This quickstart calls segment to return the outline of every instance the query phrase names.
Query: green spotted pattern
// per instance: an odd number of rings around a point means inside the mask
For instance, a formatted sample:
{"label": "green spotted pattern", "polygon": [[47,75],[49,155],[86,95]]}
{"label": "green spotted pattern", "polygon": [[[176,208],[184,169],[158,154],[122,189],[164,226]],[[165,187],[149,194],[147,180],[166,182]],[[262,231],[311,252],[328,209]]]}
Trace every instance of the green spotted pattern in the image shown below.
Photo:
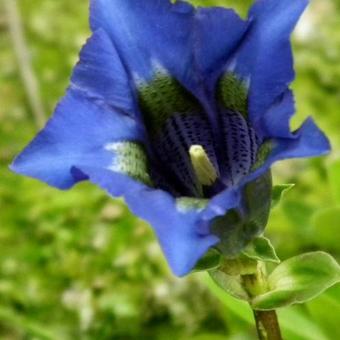
{"label": "green spotted pattern", "polygon": [[106,150],[113,152],[115,156],[113,164],[108,168],[111,170],[128,175],[130,177],[147,185],[152,186],[152,181],[149,175],[149,168],[148,159],[145,151],[143,146],[137,143],[133,142],[118,142],[116,143],[112,143],[106,146]]}
{"label": "green spotted pattern", "polygon": [[204,199],[188,197],[181,197],[176,200],[176,202],[178,210],[182,211],[183,212],[187,212],[191,210],[202,210],[207,206],[209,201],[208,199]]}
{"label": "green spotted pattern", "polygon": [[150,82],[141,84],[138,89],[139,101],[140,106],[148,131],[153,135],[157,134],[161,131],[164,124],[169,118],[175,114],[191,114],[202,111],[198,102],[177,80],[162,72],[156,72],[154,79]]}
{"label": "green spotted pattern", "polygon": [[237,76],[232,73],[227,73],[221,77],[218,84],[218,99],[222,104],[226,108],[232,110],[232,111],[241,113],[246,119],[248,115],[248,90],[247,86],[244,81],[237,78]]}
{"label": "green spotted pattern", "polygon": [[270,140],[266,141],[260,146],[260,147],[257,153],[256,160],[256,161],[253,165],[251,170],[254,171],[261,167],[265,162],[270,155],[274,147],[274,142]]}

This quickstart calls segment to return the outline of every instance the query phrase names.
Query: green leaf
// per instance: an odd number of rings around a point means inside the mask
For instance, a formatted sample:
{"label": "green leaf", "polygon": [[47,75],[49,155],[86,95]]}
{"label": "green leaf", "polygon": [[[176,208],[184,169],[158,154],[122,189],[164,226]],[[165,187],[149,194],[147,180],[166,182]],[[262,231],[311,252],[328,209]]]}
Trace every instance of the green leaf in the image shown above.
{"label": "green leaf", "polygon": [[198,272],[202,271],[211,270],[219,267],[221,263],[222,257],[220,253],[216,250],[212,248],[197,262],[197,263],[192,272]]}
{"label": "green leaf", "polygon": [[322,252],[312,252],[291,258],[283,262],[269,275],[268,280],[269,290],[267,293],[257,296],[252,302],[253,308],[261,310],[270,310],[297,303],[303,303],[314,298],[333,285],[340,281],[340,267],[333,257],[326,253]]}
{"label": "green leaf", "polygon": [[271,207],[272,209],[279,205],[279,204],[286,193],[292,189],[295,185],[296,184],[280,184],[282,185],[277,185],[273,186],[272,193],[272,200]]}
{"label": "green leaf", "polygon": [[241,277],[239,276],[235,276],[229,275],[221,271],[217,270],[213,271],[209,271],[209,274],[215,283],[226,292],[238,299],[245,300],[249,301],[249,297],[247,293],[244,289],[241,283]]}
{"label": "green leaf", "polygon": [[274,248],[271,243],[270,240],[265,237],[261,236],[253,239],[243,252],[243,254],[249,258],[256,260],[265,262],[269,262],[280,263],[280,260],[277,255]]}

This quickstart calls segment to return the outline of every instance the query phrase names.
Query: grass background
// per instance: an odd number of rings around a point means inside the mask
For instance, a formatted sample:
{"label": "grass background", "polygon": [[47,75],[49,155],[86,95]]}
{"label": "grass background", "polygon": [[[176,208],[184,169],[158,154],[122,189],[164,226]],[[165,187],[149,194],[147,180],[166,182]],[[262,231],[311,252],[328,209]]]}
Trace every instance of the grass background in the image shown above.
{"label": "grass background", "polygon": [[[36,133],[41,119],[31,108],[32,95],[28,95],[21,77],[20,63],[14,51],[13,39],[8,30],[12,17],[5,10],[5,2],[14,0],[1,0],[0,5],[0,339],[182,339],[200,340],[239,339],[255,339],[251,314],[246,305],[224,295],[203,274],[193,274],[183,279],[177,279],[169,272],[151,229],[143,222],[131,215],[121,200],[112,200],[94,186],[84,183],[67,192],[60,192],[34,180],[9,173],[8,165],[13,158]],[[293,128],[309,115],[313,116],[332,141],[333,151],[331,156],[309,160],[287,161],[274,167],[275,183],[296,183],[296,187],[286,196],[283,203],[272,214],[266,235],[270,237],[282,260],[306,251],[324,249],[340,259],[340,223],[340,41],[340,0],[313,0],[293,36],[297,78],[293,86],[297,97],[297,114],[292,123]],[[87,1],[49,0],[17,0],[35,79],[39,86],[32,96],[40,95],[45,119],[50,115],[59,98],[63,95],[79,50],[89,34]],[[328,339],[335,340],[340,338],[340,286],[335,286],[314,301],[304,305],[287,308],[279,313],[286,339]],[[249,1],[210,1],[191,1],[199,5],[232,5],[245,15]]]}

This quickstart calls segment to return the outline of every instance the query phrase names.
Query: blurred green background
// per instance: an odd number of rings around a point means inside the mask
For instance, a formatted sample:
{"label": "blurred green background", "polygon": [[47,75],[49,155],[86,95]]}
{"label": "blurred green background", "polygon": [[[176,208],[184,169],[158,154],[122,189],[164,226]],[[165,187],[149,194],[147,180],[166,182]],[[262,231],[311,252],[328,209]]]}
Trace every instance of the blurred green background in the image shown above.
{"label": "blurred green background", "polygon": [[[43,121],[50,115],[59,98],[63,95],[79,50],[88,35],[88,1],[50,0],[1,0],[0,5],[0,268],[0,339],[187,339],[195,340],[244,339],[255,339],[252,316],[246,305],[222,294],[204,274],[193,274],[183,279],[176,279],[169,271],[151,229],[144,223],[131,215],[121,200],[112,200],[97,188],[84,182],[69,192],[60,192],[36,181],[15,175],[8,170],[8,164],[34,135]],[[339,260],[340,254],[340,34],[340,0],[312,0],[312,4],[304,15],[294,34],[294,44],[297,78],[293,86],[296,92],[298,113],[291,124],[296,127],[307,115],[312,115],[331,139],[333,146],[333,155],[318,159],[283,162],[274,167],[275,183],[296,183],[296,187],[286,196],[283,203],[272,214],[266,234],[270,237],[282,259],[312,250],[322,249],[331,253]],[[285,339],[340,339],[340,286],[335,286],[314,301],[302,306],[291,307],[279,312]],[[233,5],[244,15],[251,0],[200,1],[192,1],[200,5]],[[31,72],[17,29],[22,24],[31,66]],[[16,16],[10,3],[16,1],[20,16]]]}

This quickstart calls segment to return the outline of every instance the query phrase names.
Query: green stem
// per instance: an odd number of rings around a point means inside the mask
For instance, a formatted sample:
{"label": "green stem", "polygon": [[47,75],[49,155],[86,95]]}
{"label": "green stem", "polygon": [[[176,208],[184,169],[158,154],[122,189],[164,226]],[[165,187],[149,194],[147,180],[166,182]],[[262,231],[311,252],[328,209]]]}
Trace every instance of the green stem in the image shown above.
{"label": "green stem", "polygon": [[[256,327],[259,340],[282,340],[280,328],[278,321],[277,315],[275,310],[265,311],[253,310],[254,315],[256,323]],[[265,268],[264,264],[259,262],[257,266],[257,272],[253,274],[241,276],[242,280],[243,286],[251,298],[266,292],[267,288]]]}

